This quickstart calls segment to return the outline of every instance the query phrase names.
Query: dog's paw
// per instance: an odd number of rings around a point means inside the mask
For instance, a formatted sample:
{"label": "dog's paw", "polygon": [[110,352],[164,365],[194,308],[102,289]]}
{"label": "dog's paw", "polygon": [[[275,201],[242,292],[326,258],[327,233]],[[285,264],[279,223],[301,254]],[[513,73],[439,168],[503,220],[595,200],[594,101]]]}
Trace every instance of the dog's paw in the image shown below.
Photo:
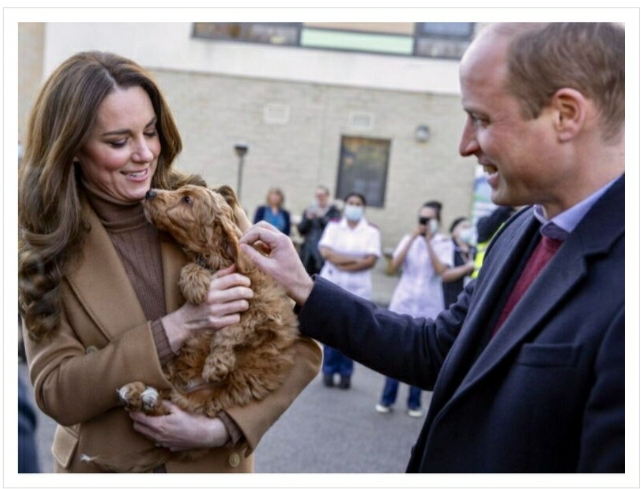
{"label": "dog's paw", "polygon": [[202,267],[194,263],[186,264],[181,271],[179,282],[179,286],[183,295],[188,302],[195,304],[200,304],[205,301],[208,293],[211,280],[211,273]]}
{"label": "dog's paw", "polygon": [[235,356],[231,355],[210,355],[206,360],[203,369],[202,376],[205,381],[214,383],[221,381],[226,378],[233,369],[235,365]]}
{"label": "dog's paw", "polygon": [[143,405],[141,396],[146,387],[144,383],[140,382],[132,382],[125,385],[119,389],[117,389],[117,393],[121,402],[128,410],[135,411],[139,411],[143,410]]}
{"label": "dog's paw", "polygon": [[124,386],[117,390],[120,400],[127,409],[131,411],[142,411],[148,414],[160,415],[168,413],[162,404],[162,399],[160,394],[155,388],[148,386],[141,382],[133,382]]}

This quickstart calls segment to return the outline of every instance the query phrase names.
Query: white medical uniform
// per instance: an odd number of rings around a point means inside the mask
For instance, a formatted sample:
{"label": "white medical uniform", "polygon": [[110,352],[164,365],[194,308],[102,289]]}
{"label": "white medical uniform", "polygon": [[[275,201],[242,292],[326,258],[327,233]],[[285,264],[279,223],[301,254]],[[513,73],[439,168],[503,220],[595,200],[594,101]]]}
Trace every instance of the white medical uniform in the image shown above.
{"label": "white medical uniform", "polygon": [[[344,216],[340,221],[330,221],[326,227],[320,240],[318,246],[325,246],[338,253],[360,258],[370,255],[381,256],[381,240],[380,231],[363,217],[353,229],[349,227],[347,220]],[[349,291],[367,300],[371,300],[372,290],[371,269],[356,271],[342,271],[327,260],[320,272],[320,276]]]}
{"label": "white medical uniform", "polygon": [[[441,277],[434,270],[424,237],[417,236],[411,244],[402,265],[402,275],[394,292],[389,306],[389,310],[396,312],[410,315],[414,317],[434,317],[444,309],[444,302]],[[441,234],[437,233],[431,240],[432,247],[436,255],[441,262],[449,267],[453,266],[453,244],[451,239]],[[411,238],[411,235],[405,235],[395,249],[393,256],[396,257]]]}

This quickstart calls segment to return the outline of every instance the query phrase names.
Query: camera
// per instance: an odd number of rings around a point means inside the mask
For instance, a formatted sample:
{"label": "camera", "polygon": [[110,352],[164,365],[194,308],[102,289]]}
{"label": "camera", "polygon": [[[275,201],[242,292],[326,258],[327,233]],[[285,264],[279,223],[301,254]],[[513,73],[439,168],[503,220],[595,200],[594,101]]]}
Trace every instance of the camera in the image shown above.
{"label": "camera", "polygon": [[421,217],[423,216],[419,217],[418,221],[420,225],[427,225],[429,222],[431,218],[427,217]]}

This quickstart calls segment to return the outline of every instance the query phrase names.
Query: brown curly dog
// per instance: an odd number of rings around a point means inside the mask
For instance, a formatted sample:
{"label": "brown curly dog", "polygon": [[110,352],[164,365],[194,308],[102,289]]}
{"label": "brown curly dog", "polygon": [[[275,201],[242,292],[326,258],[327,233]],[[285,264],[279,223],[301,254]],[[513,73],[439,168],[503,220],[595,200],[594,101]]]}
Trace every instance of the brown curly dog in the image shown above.
{"label": "brown curly dog", "polygon": [[[240,323],[215,331],[197,332],[184,343],[179,353],[168,362],[163,370],[174,387],[170,392],[161,392],[140,382],[129,383],[119,390],[119,395],[127,409],[144,411],[151,415],[167,414],[161,399],[168,399],[186,411],[213,417],[228,407],[242,405],[261,399],[280,386],[293,362],[292,346],[298,335],[297,322],[292,303],[270,277],[259,271],[241,251],[238,240],[249,223],[231,188],[225,185],[214,190],[199,186],[187,185],[175,191],[150,190],[143,202],[146,218],[160,230],[169,233],[183,248],[190,261],[182,270],[179,285],[186,300],[195,303],[204,302],[213,272],[235,263],[237,271],[249,277],[254,295],[248,310],[241,314]],[[192,460],[206,453],[206,448],[174,452],[162,448],[153,448],[143,453],[125,454],[117,460],[91,456],[85,459],[107,470],[122,472],[144,472],[152,470],[170,460]]]}

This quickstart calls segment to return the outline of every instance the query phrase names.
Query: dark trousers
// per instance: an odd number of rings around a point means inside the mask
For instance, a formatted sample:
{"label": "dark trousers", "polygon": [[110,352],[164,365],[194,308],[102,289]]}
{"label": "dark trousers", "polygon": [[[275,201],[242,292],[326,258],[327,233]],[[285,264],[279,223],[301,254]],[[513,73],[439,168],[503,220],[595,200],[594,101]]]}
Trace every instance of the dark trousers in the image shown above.
{"label": "dark trousers", "polygon": [[[386,406],[390,406],[394,404],[397,397],[399,385],[399,381],[389,377],[386,378],[380,402],[381,405]],[[409,386],[409,393],[407,401],[407,409],[419,409],[421,405],[421,394],[422,392],[420,388],[413,386]]]}
{"label": "dark trousers", "polygon": [[322,370],[323,375],[328,375],[339,374],[343,377],[351,377],[354,369],[354,361],[339,351],[324,344],[324,350]]}

